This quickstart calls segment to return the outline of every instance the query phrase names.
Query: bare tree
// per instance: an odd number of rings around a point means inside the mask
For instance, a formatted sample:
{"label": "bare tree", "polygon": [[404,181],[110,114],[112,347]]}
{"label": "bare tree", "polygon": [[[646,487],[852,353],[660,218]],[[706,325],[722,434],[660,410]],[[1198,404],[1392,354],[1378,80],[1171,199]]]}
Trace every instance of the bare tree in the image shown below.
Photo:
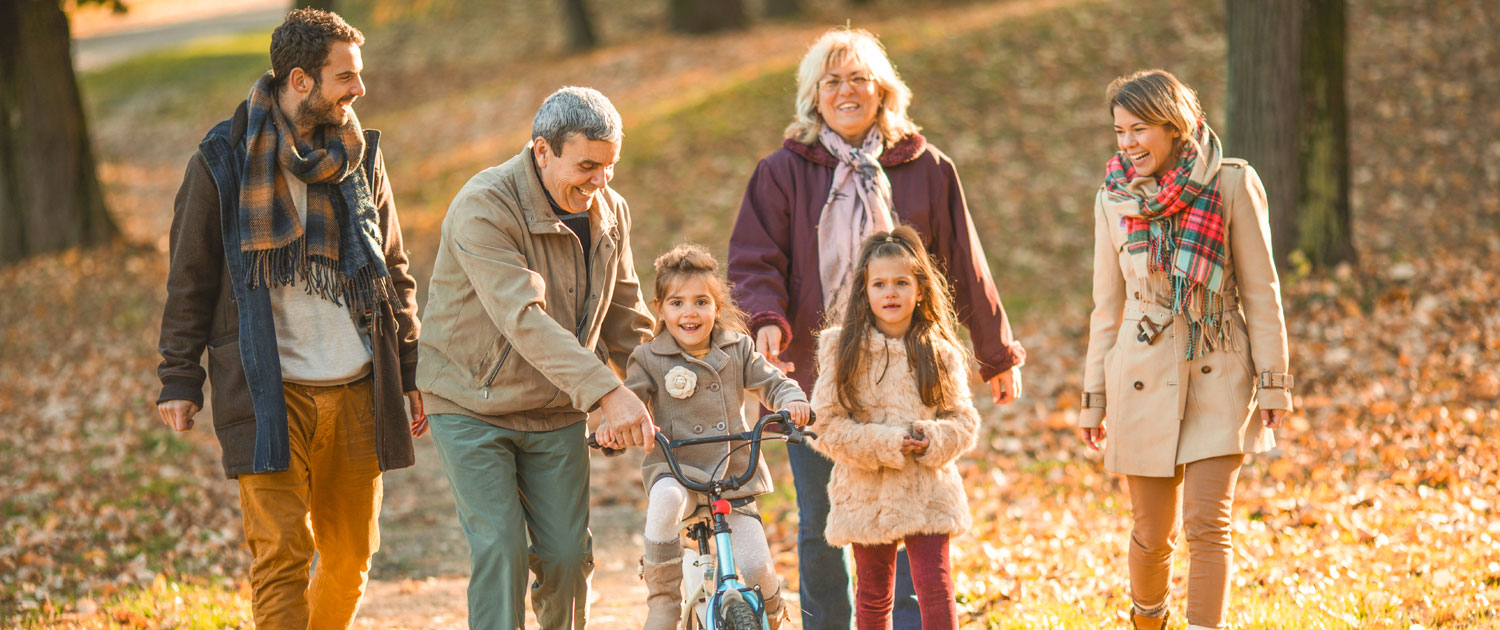
{"label": "bare tree", "polygon": [[599,44],[584,0],[565,0],[563,6],[568,32],[568,42],[569,48],[576,51],[594,48]]}
{"label": "bare tree", "polygon": [[1344,91],[1345,40],[1343,0],[1260,0],[1253,2],[1226,0],[1229,42],[1226,153],[1247,159],[1261,174],[1266,187],[1271,216],[1272,237],[1280,266],[1285,269],[1296,251],[1317,267],[1353,259],[1349,205],[1347,114]]}
{"label": "bare tree", "polygon": [[746,28],[749,23],[743,0],[668,0],[670,22],[672,30],[685,33],[696,34]]}
{"label": "bare tree", "polygon": [[72,63],[68,19],[57,0],[0,0],[0,262],[14,261],[30,255],[76,246],[104,243],[119,234],[105,207]]}

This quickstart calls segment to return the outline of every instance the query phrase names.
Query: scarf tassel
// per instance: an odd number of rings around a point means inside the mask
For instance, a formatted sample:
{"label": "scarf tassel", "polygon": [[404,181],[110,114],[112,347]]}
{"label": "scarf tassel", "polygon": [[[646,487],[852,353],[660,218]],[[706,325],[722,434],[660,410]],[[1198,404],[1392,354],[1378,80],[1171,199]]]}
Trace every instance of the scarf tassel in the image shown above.
{"label": "scarf tassel", "polygon": [[366,264],[348,278],[337,268],[337,262],[324,257],[305,255],[306,239],[301,238],[281,248],[244,253],[249,271],[249,285],[252,290],[263,286],[269,288],[295,286],[298,275],[303,279],[307,294],[321,297],[341,306],[371,308],[381,302],[389,302],[394,308],[397,303],[396,291],[389,277],[381,275],[375,264]]}

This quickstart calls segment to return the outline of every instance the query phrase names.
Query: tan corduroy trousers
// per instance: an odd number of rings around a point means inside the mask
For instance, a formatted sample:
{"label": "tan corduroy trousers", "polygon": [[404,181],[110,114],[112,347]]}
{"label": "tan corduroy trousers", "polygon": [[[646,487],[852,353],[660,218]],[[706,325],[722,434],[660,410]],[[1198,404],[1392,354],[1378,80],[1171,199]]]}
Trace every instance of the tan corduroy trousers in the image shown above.
{"label": "tan corduroy trousers", "polygon": [[[345,629],[350,626],[365,588],[371,556],[379,547],[378,515],[383,489],[374,441],[373,384],[369,378],[352,384],[327,387],[286,384],[284,388],[287,403],[291,458],[289,471],[245,475],[238,477],[245,533],[253,558],[250,573],[254,621],[259,630]],[[318,566],[308,579],[315,551]]]}
{"label": "tan corduroy trousers", "polygon": [[1244,455],[1237,454],[1206,459],[1177,466],[1174,478],[1127,476],[1134,522],[1129,551],[1131,594],[1136,607],[1143,610],[1160,607],[1167,599],[1171,574],[1171,561],[1177,535],[1179,511],[1189,550],[1187,623],[1207,628],[1222,628],[1228,601],[1229,579],[1232,564],[1231,515],[1234,491]]}

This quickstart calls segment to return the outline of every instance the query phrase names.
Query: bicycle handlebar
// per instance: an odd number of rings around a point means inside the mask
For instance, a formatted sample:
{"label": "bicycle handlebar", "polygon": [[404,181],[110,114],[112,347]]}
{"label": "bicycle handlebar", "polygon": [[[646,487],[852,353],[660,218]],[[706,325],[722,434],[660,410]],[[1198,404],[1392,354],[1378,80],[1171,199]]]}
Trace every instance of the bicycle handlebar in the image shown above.
{"label": "bicycle handlebar", "polygon": [[[733,490],[742,486],[754,476],[756,469],[755,462],[759,461],[760,443],[766,439],[784,439],[790,444],[805,444],[807,438],[817,438],[817,433],[801,429],[791,422],[789,411],[783,410],[762,417],[751,431],[732,434],[670,441],[661,431],[655,433],[655,441],[663,451],[673,477],[687,489],[702,493],[711,493],[716,486],[721,490]],[[750,464],[740,476],[724,480],[711,480],[707,482],[697,482],[685,477],[672,449],[686,446],[747,440],[750,444]],[[598,443],[595,435],[588,435],[588,446],[601,450],[606,456],[612,457],[624,453],[623,449],[608,448]],[[782,435],[775,438],[763,438],[764,429],[773,425],[780,426]]]}

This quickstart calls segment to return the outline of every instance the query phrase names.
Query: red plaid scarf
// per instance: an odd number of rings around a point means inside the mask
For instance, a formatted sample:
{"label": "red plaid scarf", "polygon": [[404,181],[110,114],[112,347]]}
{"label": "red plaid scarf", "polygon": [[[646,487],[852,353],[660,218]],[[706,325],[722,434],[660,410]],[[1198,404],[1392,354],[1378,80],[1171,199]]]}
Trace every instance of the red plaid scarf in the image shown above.
{"label": "red plaid scarf", "polygon": [[[1122,209],[1127,252],[1138,261],[1144,258],[1146,274],[1167,277],[1173,288],[1173,312],[1184,314],[1191,326],[1188,348],[1188,358],[1211,352],[1222,337],[1222,286],[1227,255],[1227,240],[1223,199],[1219,189],[1219,169],[1222,151],[1218,137],[1202,118],[1192,138],[1182,143],[1176,166],[1157,177],[1140,177],[1124,152],[1118,152],[1108,161],[1105,188],[1108,199]],[[1203,335],[1205,325],[1212,328],[1212,335]]]}

